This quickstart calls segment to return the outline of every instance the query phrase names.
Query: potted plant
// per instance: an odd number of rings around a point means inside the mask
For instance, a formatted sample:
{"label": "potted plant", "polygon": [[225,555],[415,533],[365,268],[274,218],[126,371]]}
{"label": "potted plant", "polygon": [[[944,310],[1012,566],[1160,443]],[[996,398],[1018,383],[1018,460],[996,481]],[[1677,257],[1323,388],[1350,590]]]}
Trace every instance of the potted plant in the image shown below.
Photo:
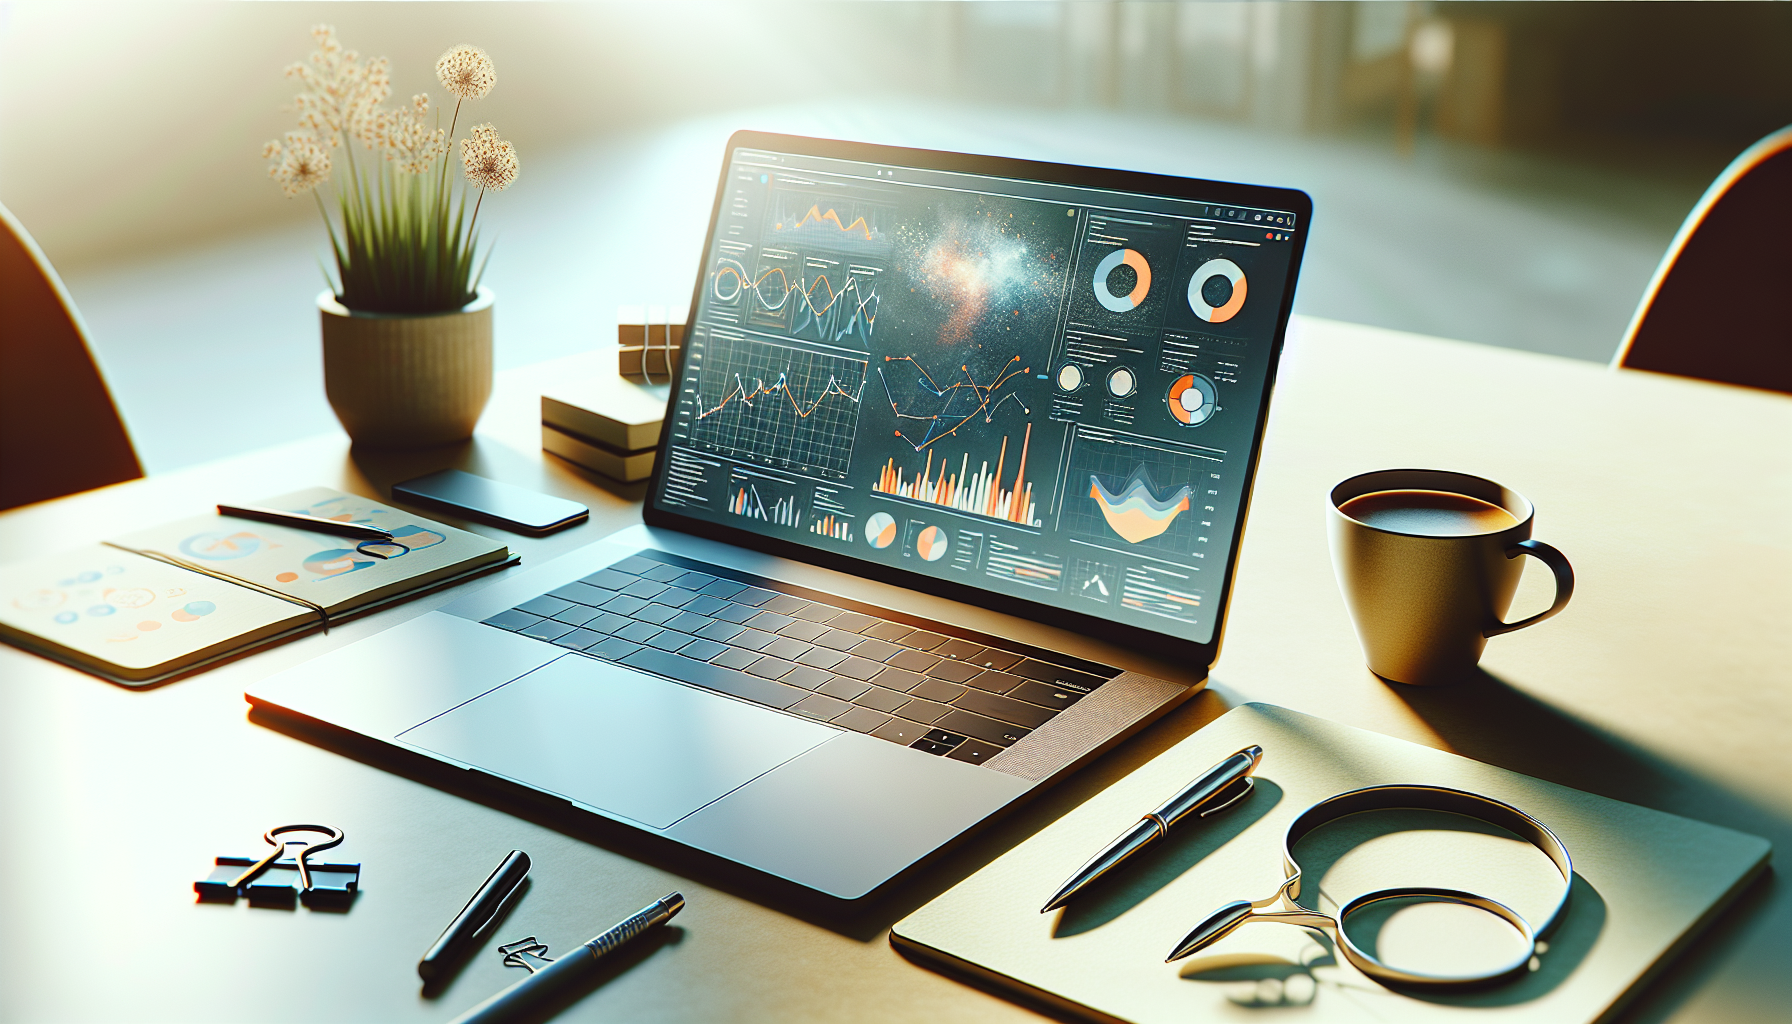
{"label": "potted plant", "polygon": [[[335,271],[323,271],[330,287],[319,296],[326,394],[340,422],[355,443],[387,447],[427,446],[469,438],[491,392],[493,292],[480,284],[489,250],[478,256],[478,213],[486,192],[503,190],[515,181],[519,167],[515,151],[489,124],[474,125],[459,143],[459,174],[451,173],[452,143],[463,103],[485,97],[496,83],[493,62],[481,49],[463,44],[447,50],[435,65],[439,81],[456,100],[449,129],[442,129],[425,93],[405,105],[385,107],[391,90],[387,59],[366,60],[341,46],[331,26],[313,29],[317,47],[309,60],[286,69],[301,87],[294,104],[301,126],[263,149],[270,175],[290,198],[312,193],[329,233]],[[326,185],[334,191],[334,217],[322,194]]]}

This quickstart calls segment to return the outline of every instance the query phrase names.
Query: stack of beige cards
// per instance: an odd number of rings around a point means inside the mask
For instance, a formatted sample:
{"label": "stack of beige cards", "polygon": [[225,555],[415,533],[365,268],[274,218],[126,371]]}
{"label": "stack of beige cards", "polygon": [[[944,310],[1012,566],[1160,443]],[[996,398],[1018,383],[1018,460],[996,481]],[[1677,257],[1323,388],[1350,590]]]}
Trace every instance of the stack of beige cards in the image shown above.
{"label": "stack of beige cards", "polygon": [[216,515],[194,517],[59,554],[0,568],[0,639],[127,685],[147,685],[248,650],[382,607],[517,561],[504,544],[366,499],[325,488],[314,488],[256,502],[260,506],[378,527],[392,534],[392,542],[360,542],[341,536]]}
{"label": "stack of beige cards", "polygon": [[[1174,1024],[1198,1021],[1367,1022],[1467,1020],[1584,1023],[1603,1019],[1764,869],[1771,847],[1761,838],[1556,785],[1440,751],[1267,705],[1238,707],[1099,794],[894,926],[892,943],[919,960],[1076,1015],[1103,1021]],[[1574,865],[1564,916],[1513,981],[1468,990],[1387,988],[1356,969],[1327,932],[1263,921],[1250,922],[1187,959],[1164,962],[1190,930],[1228,902],[1269,898],[1285,878],[1282,837],[1304,809],[1341,792],[1403,783],[1447,787],[1501,800],[1541,821],[1566,845]],[[1304,870],[1300,903],[1330,915],[1359,895],[1400,886],[1455,889],[1497,900],[1531,921],[1544,921],[1562,893],[1563,876],[1540,849],[1497,826],[1455,813],[1388,809],[1350,814],[1310,832],[1293,850]],[[1515,931],[1489,913],[1457,904],[1430,901],[1369,920],[1349,938],[1390,965],[1458,977],[1510,959]],[[1039,910],[1086,860],[1209,767],[1251,744],[1264,750],[1253,793],[1235,807],[1200,822],[1187,821],[1054,913]]]}

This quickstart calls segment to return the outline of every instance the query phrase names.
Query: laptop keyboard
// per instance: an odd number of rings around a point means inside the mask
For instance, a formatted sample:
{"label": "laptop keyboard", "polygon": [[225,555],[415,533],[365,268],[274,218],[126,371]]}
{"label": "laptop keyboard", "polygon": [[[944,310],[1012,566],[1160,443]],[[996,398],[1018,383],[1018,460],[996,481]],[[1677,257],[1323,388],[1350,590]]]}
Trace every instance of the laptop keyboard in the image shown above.
{"label": "laptop keyboard", "polygon": [[686,682],[934,754],[982,764],[1118,674],[1119,670],[820,593],[778,581],[647,549],[576,582],[562,586],[484,620],[487,624],[605,660]]}

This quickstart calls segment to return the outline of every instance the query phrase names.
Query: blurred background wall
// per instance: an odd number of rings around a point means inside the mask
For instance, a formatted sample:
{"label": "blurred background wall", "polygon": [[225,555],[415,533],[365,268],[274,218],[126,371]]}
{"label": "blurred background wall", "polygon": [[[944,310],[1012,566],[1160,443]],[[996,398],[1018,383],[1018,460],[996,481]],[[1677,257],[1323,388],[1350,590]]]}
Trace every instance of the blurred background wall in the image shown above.
{"label": "blurred background wall", "polygon": [[[1292,185],[1313,193],[1317,212],[1297,311],[1592,360],[1608,358],[1662,251],[1706,184],[1747,144],[1792,119],[1792,5],[1709,3],[1149,3],[1145,2],[829,3],[101,3],[0,0],[0,194],[68,279],[134,433],[153,433],[158,372],[175,363],[194,373],[208,354],[250,359],[239,329],[250,298],[269,309],[252,350],[315,361],[316,258],[324,252],[314,204],[282,199],[263,171],[259,146],[289,127],[292,87],[279,71],[308,54],[312,24],[335,23],[347,46],[392,59],[395,97],[441,92],[429,69],[447,45],[474,41],[497,60],[499,85],[469,116],[495,124],[523,153],[524,178],[490,213],[504,240],[492,276],[501,291],[500,364],[534,361],[589,343],[561,298],[575,280],[588,307],[682,298],[696,256],[723,138],[736,127],[754,127]],[[329,429],[320,395],[285,411],[291,429]],[[145,454],[154,468],[224,451],[222,440]],[[194,305],[228,306],[235,294],[241,310],[209,320]]]}

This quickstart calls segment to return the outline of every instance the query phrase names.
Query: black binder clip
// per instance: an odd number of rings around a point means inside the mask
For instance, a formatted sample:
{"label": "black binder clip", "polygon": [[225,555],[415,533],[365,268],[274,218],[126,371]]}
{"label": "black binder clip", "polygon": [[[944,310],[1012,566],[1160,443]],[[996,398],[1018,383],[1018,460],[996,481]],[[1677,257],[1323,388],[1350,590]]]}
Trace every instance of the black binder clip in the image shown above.
{"label": "black binder clip", "polygon": [[[260,860],[243,857],[217,857],[210,878],[195,882],[193,888],[203,902],[233,902],[241,895],[253,905],[292,907],[298,901],[313,909],[347,909],[357,894],[360,864],[313,862],[307,859],[311,853],[337,846],[344,840],[344,833],[335,827],[296,823],[268,830],[263,839],[275,849]],[[277,840],[275,836],[293,832],[321,833],[329,838],[308,843],[295,840]],[[296,854],[288,848],[298,844]]]}

